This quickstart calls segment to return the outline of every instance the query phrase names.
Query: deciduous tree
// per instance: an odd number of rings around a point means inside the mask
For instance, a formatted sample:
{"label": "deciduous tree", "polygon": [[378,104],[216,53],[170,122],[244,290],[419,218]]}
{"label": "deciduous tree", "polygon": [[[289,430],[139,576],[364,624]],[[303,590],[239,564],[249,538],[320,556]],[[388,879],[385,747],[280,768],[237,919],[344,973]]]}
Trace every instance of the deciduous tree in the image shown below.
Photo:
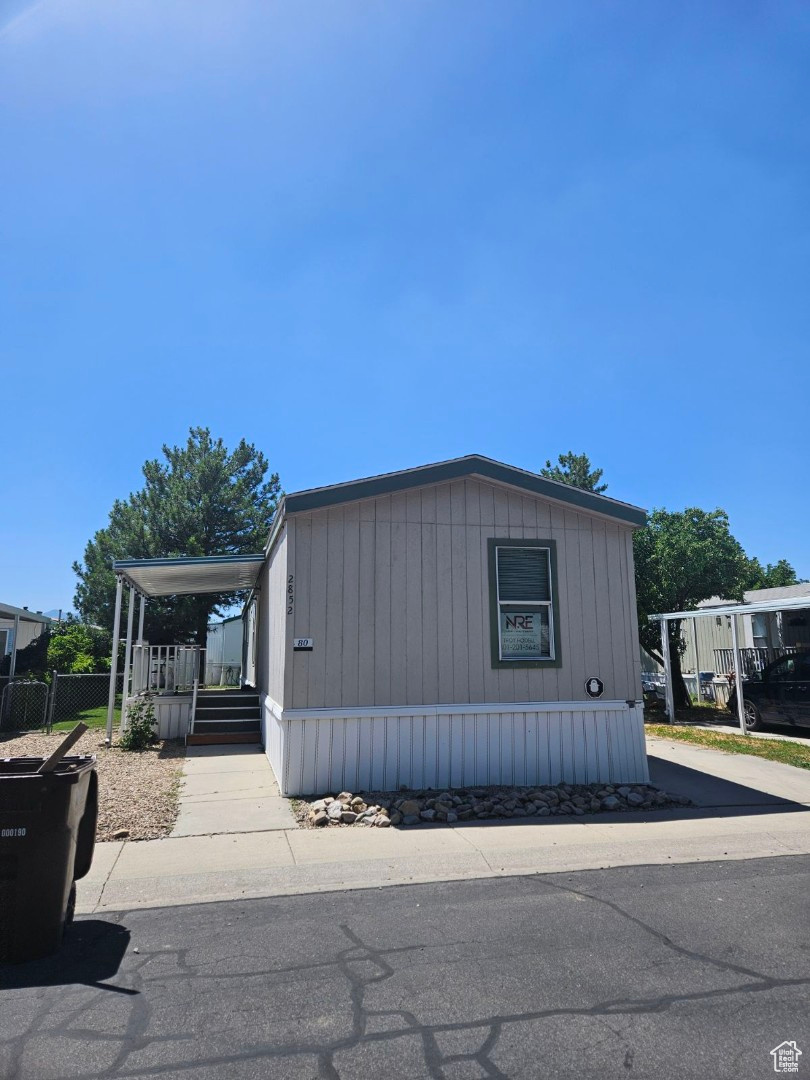
{"label": "deciduous tree", "polygon": [[[662,664],[660,623],[648,620],[650,614],[694,610],[701,601],[713,596],[740,600],[749,562],[740,544],[730,533],[727,513],[721,509],[708,512],[698,508],[689,508],[679,512],[656,509],[649,515],[646,525],[635,533],[634,544],[640,642],[658,662]],[[668,623],[675,708],[688,707],[689,699],[681,672],[681,620],[674,620]]]}
{"label": "deciduous tree", "polygon": [[764,565],[755,557],[749,559],[745,577],[744,590],[770,589],[789,586],[799,583],[795,568],[785,559],[781,559],[777,563]]}

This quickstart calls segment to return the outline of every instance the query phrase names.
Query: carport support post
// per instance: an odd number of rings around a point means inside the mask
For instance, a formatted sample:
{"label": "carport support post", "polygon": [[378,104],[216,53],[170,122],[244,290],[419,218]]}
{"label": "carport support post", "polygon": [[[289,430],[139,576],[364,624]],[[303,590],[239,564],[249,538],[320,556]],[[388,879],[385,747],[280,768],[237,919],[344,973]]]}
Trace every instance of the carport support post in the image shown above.
{"label": "carport support post", "polygon": [[13,680],[15,675],[20,621],[20,617],[18,613],[14,616],[13,635],[13,642],[11,654],[9,673],[9,685]]}
{"label": "carport support post", "polygon": [[742,734],[749,735],[745,725],[745,719],[742,683],[741,658],[738,642],[737,619],[736,615],[732,614],[731,619],[732,641],[732,645],[734,657],[734,665],[736,696],[738,717],[738,721]]}
{"label": "carport support post", "polygon": [[145,596],[141,594],[140,597],[138,631],[138,637],[137,639],[138,643],[142,643],[144,630],[145,608],[146,600]]}
{"label": "carport support post", "polygon": [[660,618],[662,645],[662,656],[664,664],[665,684],[665,706],[668,722],[673,724],[675,719],[674,698],[674,692],[672,684],[672,676],[669,641],[668,622],[666,618]]}
{"label": "carport support post", "polygon": [[112,738],[114,707],[116,690],[118,659],[118,653],[120,637],[120,625],[123,581],[120,575],[117,580],[112,648],[106,731],[106,744],[111,746]]}
{"label": "carport support post", "polygon": [[126,637],[122,695],[122,705],[120,725],[120,730],[123,731],[126,717],[127,700],[129,693],[132,652],[132,640],[134,619],[135,597],[135,591],[134,586],[130,586],[128,604],[127,633]]}

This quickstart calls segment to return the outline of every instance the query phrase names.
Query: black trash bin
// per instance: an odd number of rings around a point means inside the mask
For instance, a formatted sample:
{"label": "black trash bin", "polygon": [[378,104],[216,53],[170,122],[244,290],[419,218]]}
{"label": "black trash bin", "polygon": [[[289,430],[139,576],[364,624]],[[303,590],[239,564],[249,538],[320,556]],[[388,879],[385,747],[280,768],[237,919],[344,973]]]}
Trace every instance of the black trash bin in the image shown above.
{"label": "black trash bin", "polygon": [[37,774],[44,758],[0,758],[0,962],[24,962],[48,955],[60,948],[65,922],[72,920],[75,900],[75,881],[88,873],[92,863],[98,812],[98,790],[95,755],[64,757],[52,773]]}

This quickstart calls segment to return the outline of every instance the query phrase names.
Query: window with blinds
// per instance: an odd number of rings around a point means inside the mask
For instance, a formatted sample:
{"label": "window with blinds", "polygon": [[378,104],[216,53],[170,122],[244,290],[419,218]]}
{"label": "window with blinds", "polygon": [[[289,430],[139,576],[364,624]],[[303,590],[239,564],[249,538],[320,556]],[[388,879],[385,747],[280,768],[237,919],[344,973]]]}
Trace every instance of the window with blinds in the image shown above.
{"label": "window with blinds", "polygon": [[553,593],[551,552],[548,547],[538,546],[500,545],[496,543],[494,552],[495,586],[495,601],[497,605],[498,659],[502,661],[531,661],[554,660]]}

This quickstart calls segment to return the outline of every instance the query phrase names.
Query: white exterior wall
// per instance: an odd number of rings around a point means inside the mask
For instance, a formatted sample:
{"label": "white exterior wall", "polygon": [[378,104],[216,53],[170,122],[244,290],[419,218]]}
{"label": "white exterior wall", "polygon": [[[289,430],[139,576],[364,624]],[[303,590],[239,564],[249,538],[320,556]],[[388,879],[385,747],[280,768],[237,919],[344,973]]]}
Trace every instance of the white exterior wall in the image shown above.
{"label": "white exterior wall", "polygon": [[206,647],[207,653],[206,659],[207,663],[220,665],[225,664],[241,664],[243,636],[243,620],[239,618],[209,625],[207,633]]}
{"label": "white exterior wall", "polygon": [[[152,700],[157,723],[157,734],[160,739],[173,739],[184,738],[188,732],[190,723],[192,695],[166,695],[164,696],[154,696]],[[136,697],[128,699],[128,706],[134,704],[141,699]]]}
{"label": "white exterior wall", "polygon": [[[17,652],[21,651],[41,636],[47,628],[48,624],[37,621],[19,620],[18,631]],[[0,619],[0,630],[7,630],[7,652],[11,652],[13,646],[14,630],[14,619]]]}
{"label": "white exterior wall", "polygon": [[243,650],[244,622],[240,617],[219,623],[210,624],[207,630],[205,663],[206,679],[224,683],[227,677],[237,679],[241,669]]}
{"label": "white exterior wall", "polygon": [[268,696],[282,706],[285,700],[284,689],[285,660],[290,646],[286,612],[286,588],[288,549],[288,532],[285,525],[257,581],[258,597],[256,685],[260,693]]}
{"label": "white exterior wall", "polygon": [[463,787],[482,785],[528,786],[560,783],[645,783],[649,781],[641,706],[629,707],[625,701],[598,702],[578,705],[536,704],[495,706],[490,703],[469,708],[443,707],[391,711],[388,715],[352,714],[346,710],[309,711],[266,708],[267,752],[284,796],[334,792]]}
{"label": "white exterior wall", "polygon": [[[631,527],[482,480],[470,478],[290,516],[260,580],[260,674],[265,748],[284,795],[337,791],[505,784],[647,782],[641,696]],[[559,605],[560,665],[534,668],[492,666],[488,538],[554,540],[557,548],[556,588]],[[605,683],[603,700],[588,699],[584,682],[595,675]],[[313,638],[312,652],[293,651],[295,637]]]}

